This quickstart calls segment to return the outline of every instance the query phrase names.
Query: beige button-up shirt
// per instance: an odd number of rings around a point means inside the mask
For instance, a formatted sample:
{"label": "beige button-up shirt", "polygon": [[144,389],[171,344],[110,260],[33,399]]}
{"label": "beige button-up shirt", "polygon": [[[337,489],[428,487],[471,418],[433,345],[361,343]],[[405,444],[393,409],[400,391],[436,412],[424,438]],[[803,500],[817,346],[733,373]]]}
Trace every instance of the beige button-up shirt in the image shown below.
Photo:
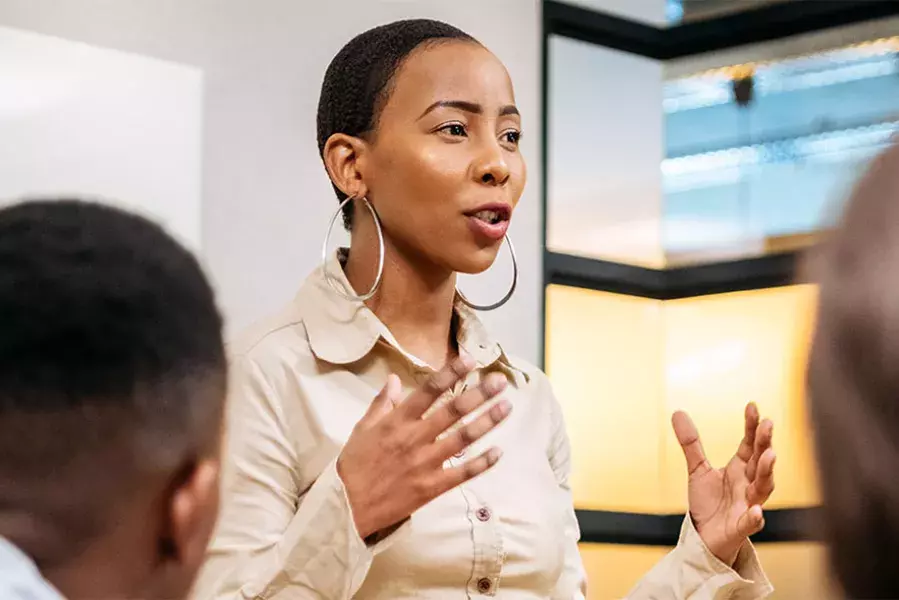
{"label": "beige button-up shirt", "polygon": [[[494,444],[503,448],[503,457],[492,470],[422,507],[394,533],[370,547],[358,536],[343,486],[336,470],[336,458],[354,426],[391,373],[396,373],[409,393],[433,372],[428,366],[403,350],[388,330],[364,304],[348,301],[332,291],[319,270],[309,277],[293,302],[278,314],[252,328],[232,348],[232,376],[221,518],[193,596],[198,600],[277,599],[454,599],[475,598],[576,600],[586,597],[586,581],[578,549],[579,532],[569,489],[570,452],[562,415],[545,375],[538,368],[506,355],[468,308],[457,305],[459,346],[479,365],[465,384],[472,385],[487,372],[502,371],[510,383],[504,395],[514,407],[508,419],[469,450],[471,456]],[[713,557],[686,518],[679,545],[640,582],[629,597],[633,600],[656,599],[764,598],[771,589],[749,545],[741,553],[734,571]],[[349,289],[336,257],[327,268]]]}

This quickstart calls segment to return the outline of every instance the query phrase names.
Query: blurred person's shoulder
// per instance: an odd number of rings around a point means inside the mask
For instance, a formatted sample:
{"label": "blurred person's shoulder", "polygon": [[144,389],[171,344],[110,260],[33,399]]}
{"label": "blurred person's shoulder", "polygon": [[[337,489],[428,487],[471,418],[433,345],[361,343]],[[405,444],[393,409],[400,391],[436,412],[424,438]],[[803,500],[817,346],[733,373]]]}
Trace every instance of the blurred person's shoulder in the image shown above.
{"label": "blurred person's shoulder", "polygon": [[43,578],[36,566],[29,558],[14,545],[4,538],[0,536],[0,597],[4,600],[64,600],[61,594],[48,582]]}

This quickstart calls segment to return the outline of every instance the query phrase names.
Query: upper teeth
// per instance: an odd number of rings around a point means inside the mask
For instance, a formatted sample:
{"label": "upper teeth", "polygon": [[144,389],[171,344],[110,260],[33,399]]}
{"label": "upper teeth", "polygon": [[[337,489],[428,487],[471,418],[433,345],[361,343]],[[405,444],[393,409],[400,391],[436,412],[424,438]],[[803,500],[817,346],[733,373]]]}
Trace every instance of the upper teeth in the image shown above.
{"label": "upper teeth", "polygon": [[499,213],[497,211],[487,210],[483,210],[476,213],[475,216],[476,218],[492,223],[498,221],[500,217]]}

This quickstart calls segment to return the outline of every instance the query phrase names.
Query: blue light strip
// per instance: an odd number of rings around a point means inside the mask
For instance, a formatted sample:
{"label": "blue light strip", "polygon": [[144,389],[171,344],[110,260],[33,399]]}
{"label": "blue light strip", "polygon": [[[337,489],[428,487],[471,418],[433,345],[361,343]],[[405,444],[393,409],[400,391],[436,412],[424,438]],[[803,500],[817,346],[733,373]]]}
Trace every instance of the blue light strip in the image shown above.
{"label": "blue light strip", "polygon": [[887,145],[899,131],[899,121],[890,121],[874,125],[807,136],[779,142],[731,148],[724,150],[662,160],[661,170],[664,178],[689,177],[693,175],[763,164],[790,162],[837,153],[866,149],[875,149]]}
{"label": "blue light strip", "polygon": [[[861,57],[857,54],[851,58],[838,58],[836,54],[845,55],[850,51],[844,51],[762,67],[757,70],[755,78],[755,91],[760,96],[790,91],[817,88],[878,77],[896,75],[899,71],[899,63],[894,54],[882,52],[873,56]],[[666,114],[729,103],[733,98],[730,79],[725,73],[699,77],[674,80],[665,84],[663,108]]]}

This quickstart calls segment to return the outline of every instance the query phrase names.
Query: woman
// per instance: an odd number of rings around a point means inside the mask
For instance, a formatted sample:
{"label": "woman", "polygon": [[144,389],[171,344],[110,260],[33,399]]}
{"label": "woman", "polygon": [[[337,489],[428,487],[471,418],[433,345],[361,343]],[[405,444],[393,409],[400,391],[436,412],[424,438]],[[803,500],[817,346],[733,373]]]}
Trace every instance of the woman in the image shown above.
{"label": "woman", "polygon": [[853,192],[841,224],[816,258],[812,273],[820,283],[819,311],[808,374],[811,410],[819,467],[823,498],[824,529],[833,573],[847,598],[899,598],[899,486],[896,475],[899,464],[899,328],[899,308],[895,279],[899,264],[899,147],[894,147],[878,158]]}
{"label": "woman", "polygon": [[[455,290],[456,272],[481,273],[494,262],[525,183],[525,165],[518,148],[521,127],[508,74],[498,59],[467,34],[440,22],[414,19],[374,28],[351,41],[336,56],[325,74],[318,114],[318,143],[352,239],[349,251],[340,251],[306,281],[295,300],[280,314],[254,328],[236,346],[223,517],[197,592],[197,598],[459,598],[463,597],[584,598],[585,580],[577,546],[579,535],[568,486],[569,452],[562,416],[543,372],[506,354],[481,325],[467,300]],[[684,446],[691,475],[691,518],[686,519],[680,546],[635,589],[632,598],[763,597],[770,589],[745,538],[762,527],[761,506],[772,490],[771,424],[747,409],[747,432],[737,455],[724,471],[710,469],[690,420],[677,414],[674,425]]]}

